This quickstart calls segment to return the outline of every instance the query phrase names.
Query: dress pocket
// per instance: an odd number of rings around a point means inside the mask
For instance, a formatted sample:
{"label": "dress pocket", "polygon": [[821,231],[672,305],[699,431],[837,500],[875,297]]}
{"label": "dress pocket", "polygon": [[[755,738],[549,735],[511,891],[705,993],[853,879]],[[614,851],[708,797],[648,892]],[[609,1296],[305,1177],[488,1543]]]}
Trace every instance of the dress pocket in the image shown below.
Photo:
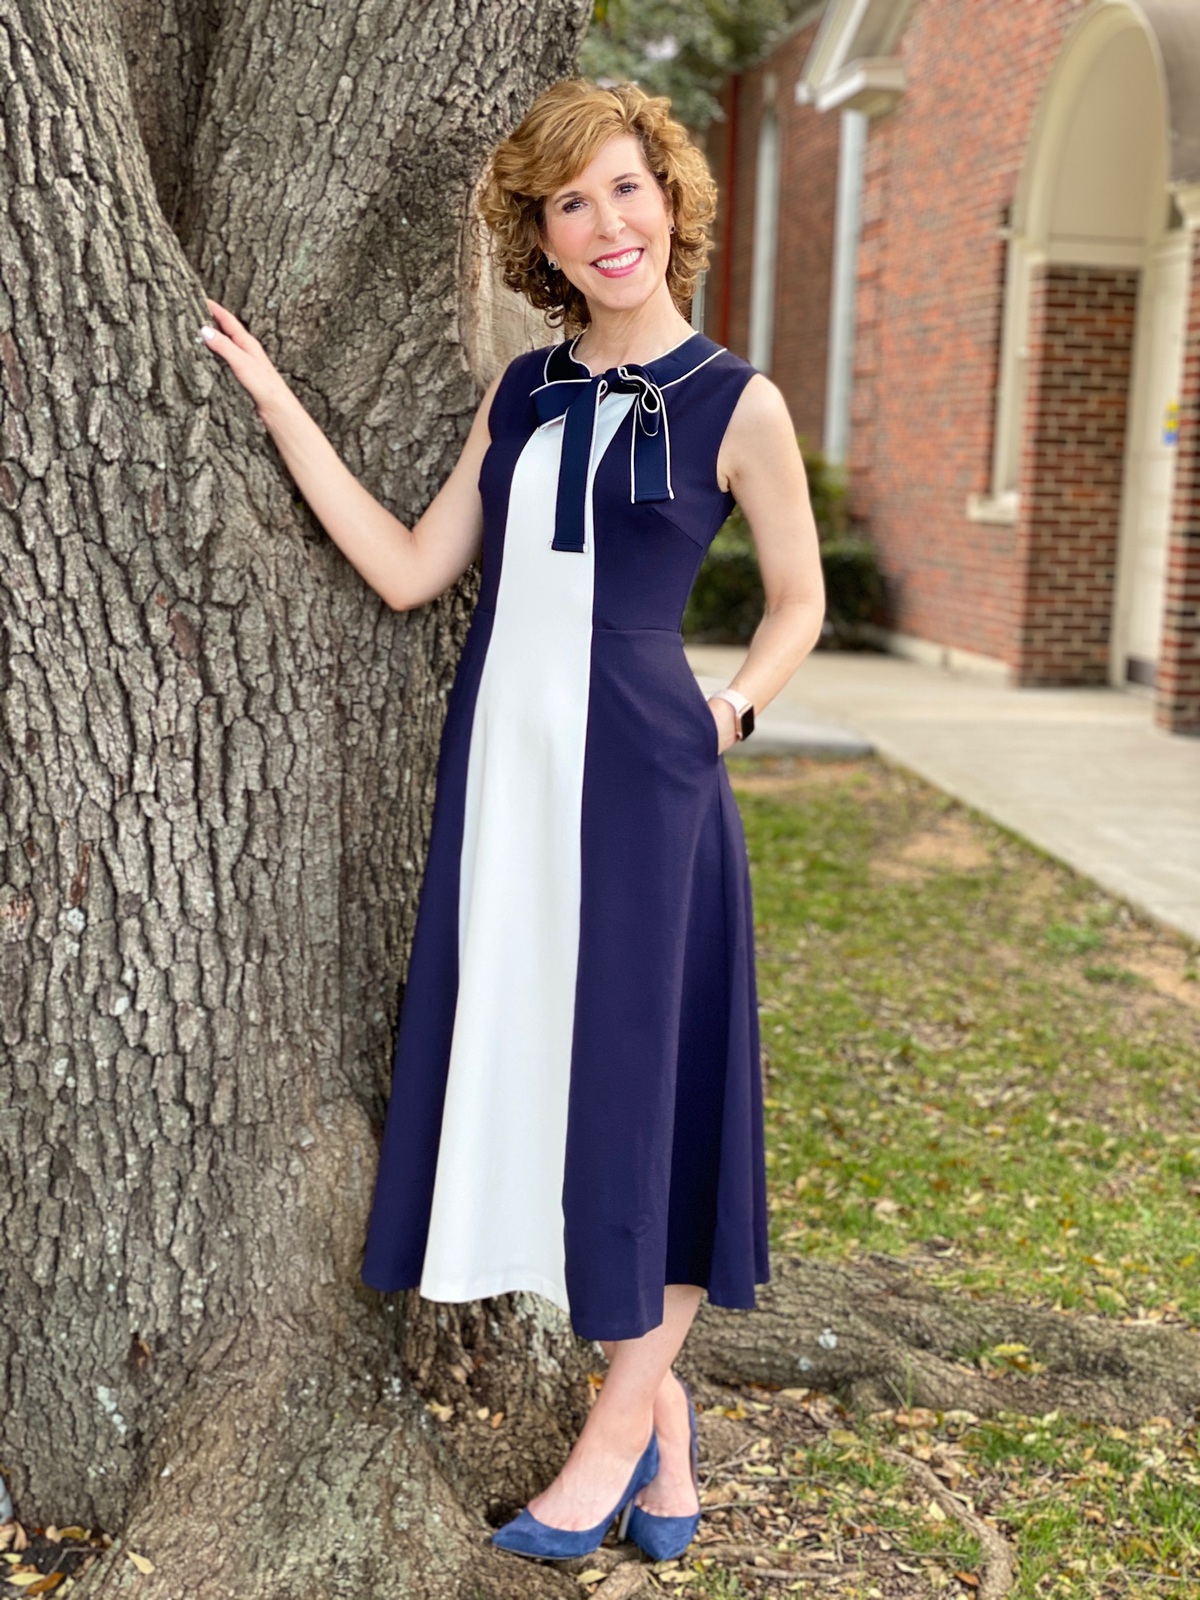
{"label": "dress pocket", "polygon": [[714,762],[720,757],[720,731],[703,691],[685,661],[685,666],[692,691],[690,697],[696,703],[705,731],[705,749],[709,759]]}

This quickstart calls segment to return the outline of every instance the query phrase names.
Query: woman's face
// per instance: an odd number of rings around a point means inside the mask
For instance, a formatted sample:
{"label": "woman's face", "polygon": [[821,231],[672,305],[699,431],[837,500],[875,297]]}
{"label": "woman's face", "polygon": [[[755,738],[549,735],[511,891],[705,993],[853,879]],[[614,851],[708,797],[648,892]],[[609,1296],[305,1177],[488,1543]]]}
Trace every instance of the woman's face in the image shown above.
{"label": "woman's face", "polygon": [[663,283],[669,259],[671,218],[663,191],[645,163],[639,140],[633,135],[618,135],[609,140],[583,172],[545,198],[542,242],[546,253],[593,307],[598,304],[614,310],[628,310],[643,304]]}

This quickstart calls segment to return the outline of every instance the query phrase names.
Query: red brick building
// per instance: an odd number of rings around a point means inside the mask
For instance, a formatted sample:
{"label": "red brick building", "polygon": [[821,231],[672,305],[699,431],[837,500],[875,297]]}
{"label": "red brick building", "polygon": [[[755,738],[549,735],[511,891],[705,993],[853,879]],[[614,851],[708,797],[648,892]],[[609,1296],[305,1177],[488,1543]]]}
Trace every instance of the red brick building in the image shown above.
{"label": "red brick building", "polygon": [[803,440],[846,468],[852,509],[878,546],[889,592],[888,647],[953,666],[996,672],[1017,685],[1112,685],[1147,697],[1156,725],[1171,733],[1200,734],[1200,0],[823,0],[757,65],[729,80],[707,147],[723,200],[702,306],[704,331],[765,369],[785,392]]}

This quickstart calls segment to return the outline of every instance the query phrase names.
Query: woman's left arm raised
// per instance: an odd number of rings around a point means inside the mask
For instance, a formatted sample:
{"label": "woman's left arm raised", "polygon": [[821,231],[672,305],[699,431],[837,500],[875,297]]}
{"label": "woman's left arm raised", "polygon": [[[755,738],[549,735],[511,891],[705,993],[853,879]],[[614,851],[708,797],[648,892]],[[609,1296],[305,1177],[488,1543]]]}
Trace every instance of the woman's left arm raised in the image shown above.
{"label": "woman's left arm raised", "polygon": [[[766,375],[757,372],[746,384],[727,427],[716,464],[719,484],[730,489],[747,517],[764,588],[765,610],[742,663],[728,685],[752,700],[756,714],[775,697],[818,642],[825,613],[826,601],[817,530],[810,502],[807,476],[793,423],[782,393]],[[734,709],[723,698],[708,701],[722,731],[722,751],[734,743]]]}

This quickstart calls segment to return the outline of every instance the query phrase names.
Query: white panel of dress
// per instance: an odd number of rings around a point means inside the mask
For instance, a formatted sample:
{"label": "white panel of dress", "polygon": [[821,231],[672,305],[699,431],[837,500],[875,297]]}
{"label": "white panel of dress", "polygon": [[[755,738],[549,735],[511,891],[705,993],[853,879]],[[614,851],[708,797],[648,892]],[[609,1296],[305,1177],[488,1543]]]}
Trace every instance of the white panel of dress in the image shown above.
{"label": "white panel of dress", "polygon": [[581,817],[590,669],[594,576],[592,483],[597,466],[634,401],[633,394],[608,393],[599,404],[587,486],[584,553],[551,550],[563,429],[561,416],[536,428],[521,452],[512,479],[496,608],[472,720],[460,869],[458,993],[431,1215],[419,1293],[433,1300],[466,1301],[520,1288],[541,1293],[569,1312],[564,1270],[562,1193],[580,913]]}

